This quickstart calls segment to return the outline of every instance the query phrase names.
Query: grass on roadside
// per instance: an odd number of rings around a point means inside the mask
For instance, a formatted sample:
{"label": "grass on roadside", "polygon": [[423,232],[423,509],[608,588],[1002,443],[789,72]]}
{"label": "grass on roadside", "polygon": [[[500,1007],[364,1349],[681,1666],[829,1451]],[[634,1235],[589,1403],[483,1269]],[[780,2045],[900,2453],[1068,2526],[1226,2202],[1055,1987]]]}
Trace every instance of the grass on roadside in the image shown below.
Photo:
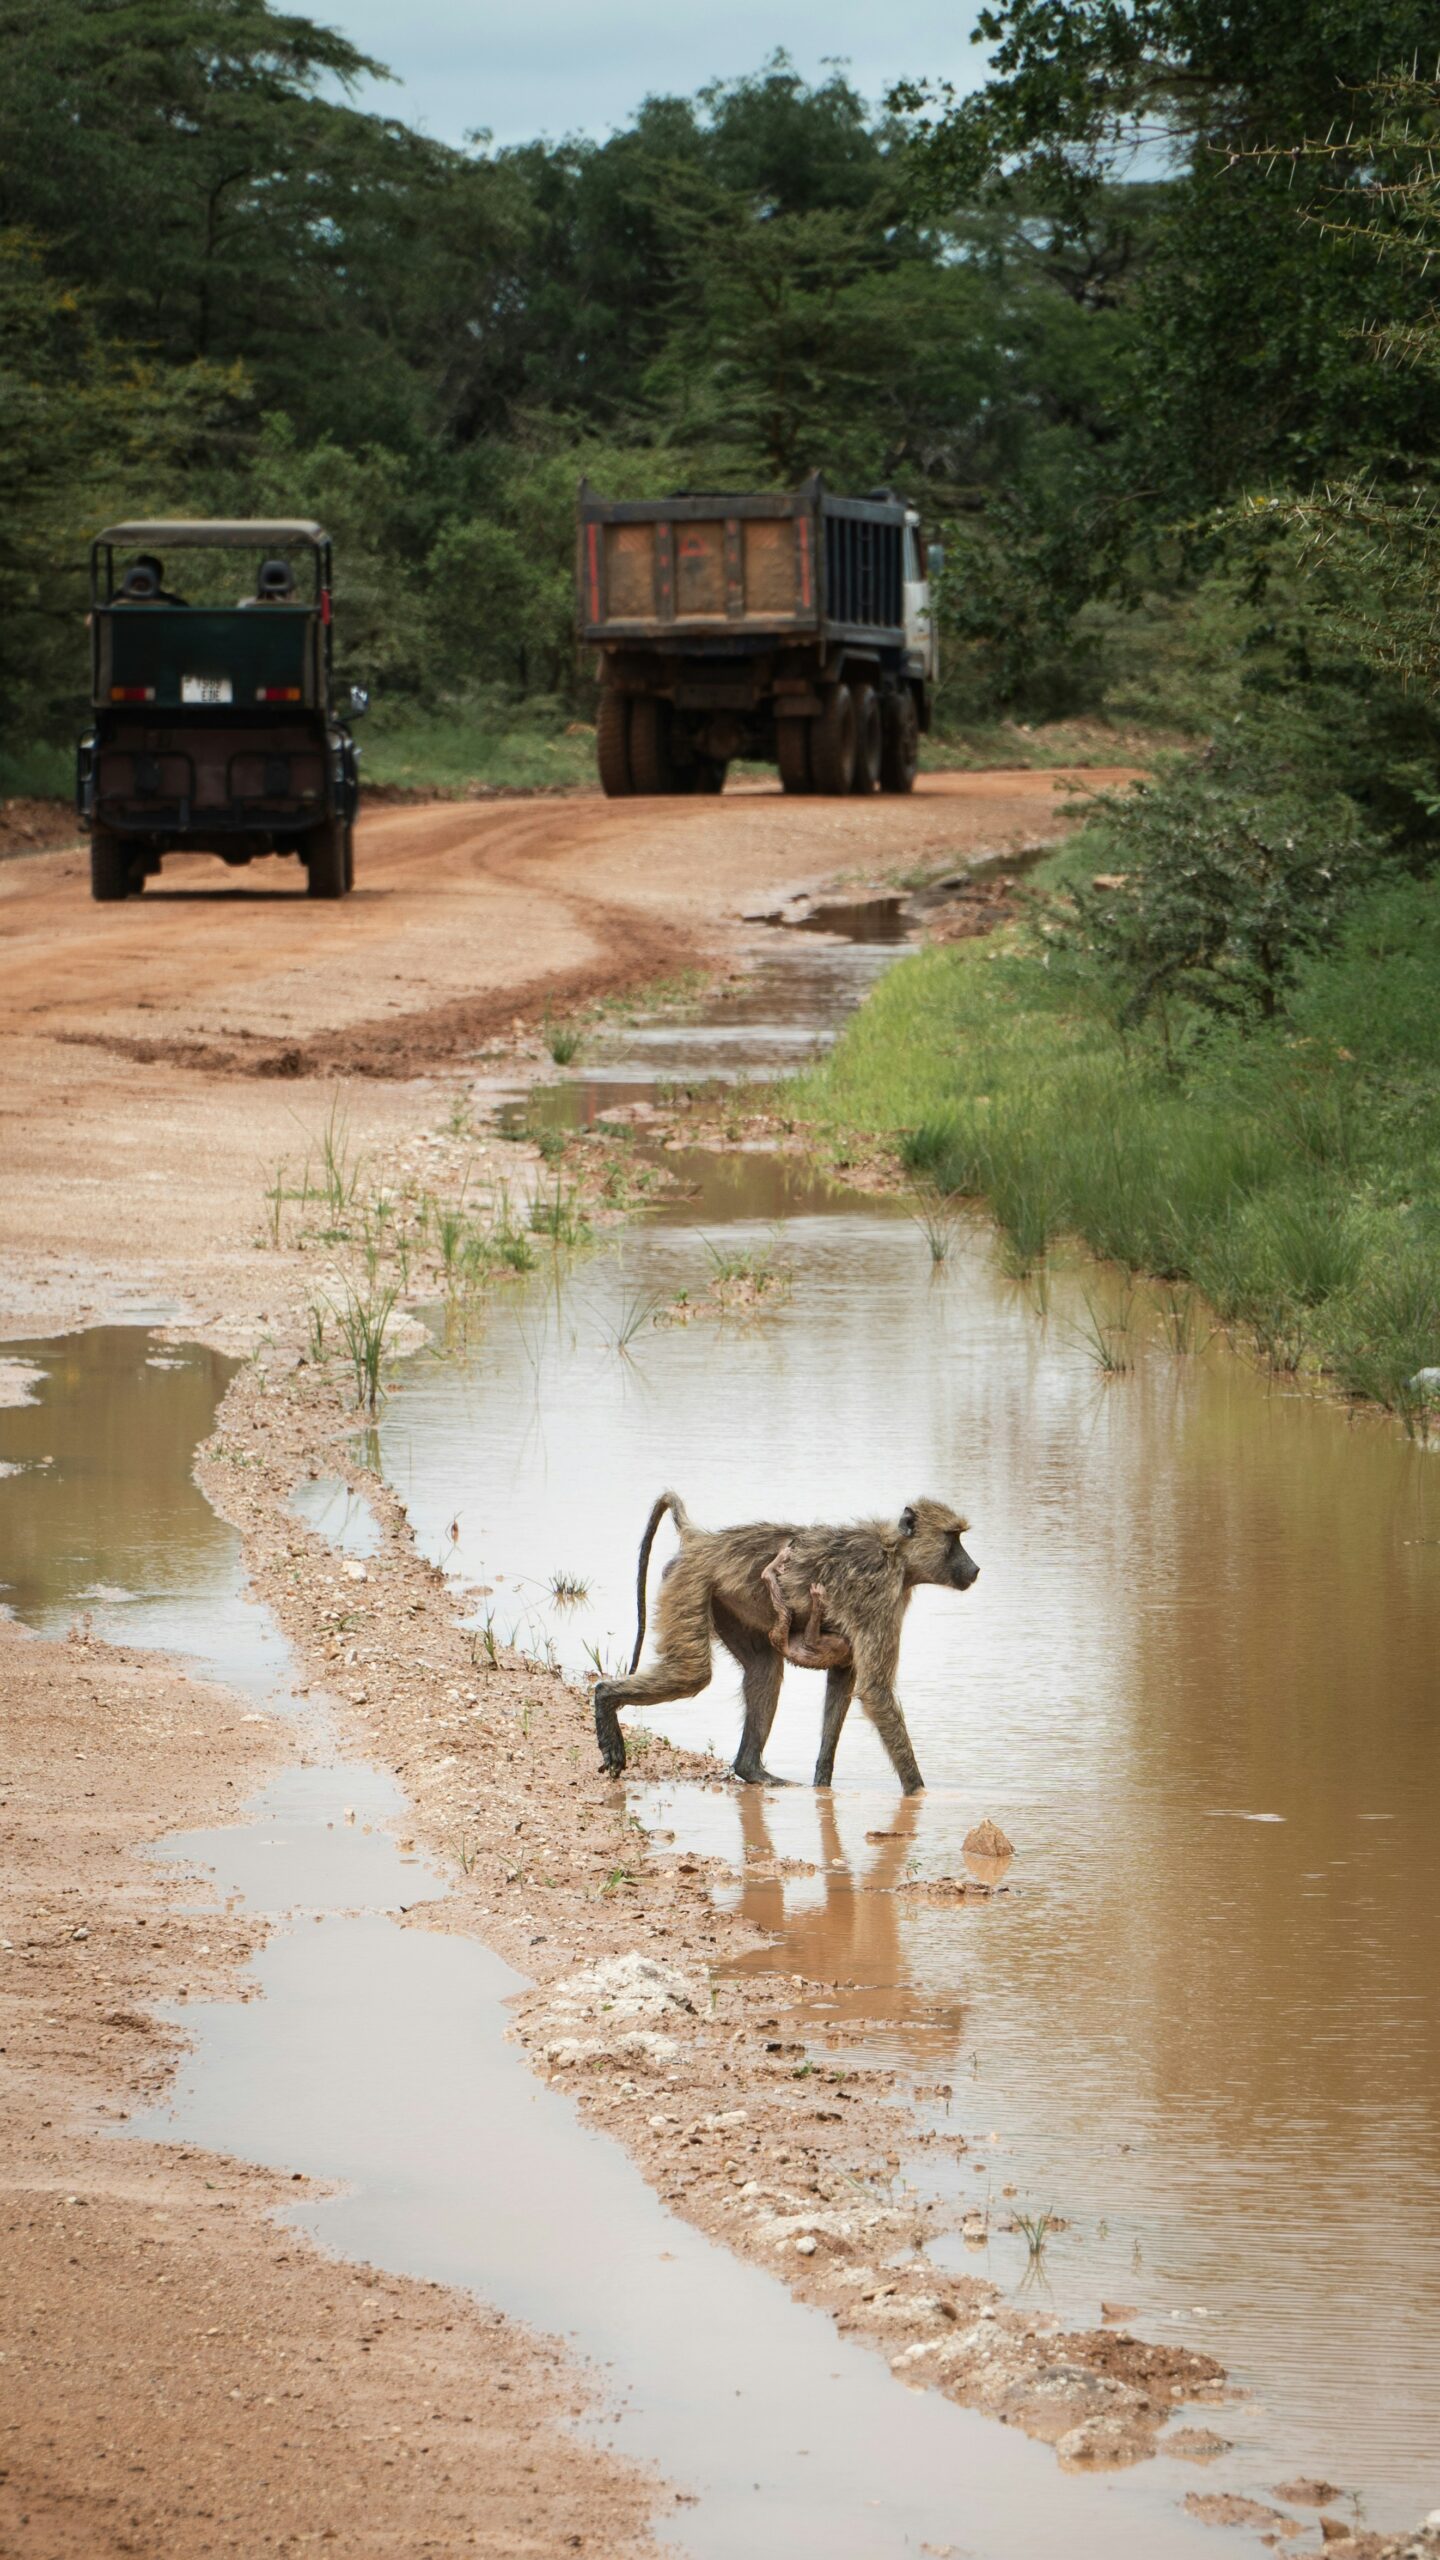
{"label": "grass on roadside", "polygon": [[1225,1321],[1245,1326],[1277,1369],[1319,1364],[1344,1388],[1409,1413],[1419,1400],[1406,1382],[1440,1360],[1440,880],[1378,888],[1355,909],[1336,949],[1304,961],[1285,1020],[1244,1035],[1222,1028],[1191,1039],[1175,1069],[1154,1034],[1120,1036],[1097,981],[1059,956],[1027,951],[1013,935],[923,952],[888,973],[828,1058],[795,1089],[796,1108],[831,1127],[894,1132],[910,1170],[933,1191],[985,1198],[1026,1265],[1067,1234],[1128,1267],[1197,1286]]}
{"label": "grass on roadside", "polygon": [[596,787],[594,732],[547,698],[520,705],[482,694],[433,711],[402,703],[377,703],[360,732],[366,783],[463,792],[472,784],[504,789]]}

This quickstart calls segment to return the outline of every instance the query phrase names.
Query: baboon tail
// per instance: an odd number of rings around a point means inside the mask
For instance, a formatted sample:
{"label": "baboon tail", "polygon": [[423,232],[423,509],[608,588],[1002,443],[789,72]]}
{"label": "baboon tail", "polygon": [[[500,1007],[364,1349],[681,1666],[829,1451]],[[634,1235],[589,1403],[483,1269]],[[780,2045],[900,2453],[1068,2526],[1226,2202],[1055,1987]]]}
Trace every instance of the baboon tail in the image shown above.
{"label": "baboon tail", "polygon": [[680,1497],[674,1491],[666,1491],[659,1496],[653,1505],[639,1550],[637,1578],[637,1636],[629,1670],[632,1677],[637,1669],[644,1643],[647,1620],[647,1598],[646,1589],[649,1559],[659,1524],[668,1510],[672,1515],[682,1536],[689,1526],[688,1517]]}

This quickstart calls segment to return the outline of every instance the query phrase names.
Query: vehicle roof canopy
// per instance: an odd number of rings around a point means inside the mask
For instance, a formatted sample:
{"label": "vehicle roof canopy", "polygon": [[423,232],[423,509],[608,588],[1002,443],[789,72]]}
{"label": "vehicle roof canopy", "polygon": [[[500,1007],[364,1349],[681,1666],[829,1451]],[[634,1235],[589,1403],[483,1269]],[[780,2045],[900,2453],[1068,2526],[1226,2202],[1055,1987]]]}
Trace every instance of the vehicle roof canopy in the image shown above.
{"label": "vehicle roof canopy", "polygon": [[122,546],[149,544],[173,549],[190,547],[279,548],[296,543],[318,548],[330,539],[317,521],[292,519],[171,519],[127,521],[108,526],[95,536],[95,543]]}

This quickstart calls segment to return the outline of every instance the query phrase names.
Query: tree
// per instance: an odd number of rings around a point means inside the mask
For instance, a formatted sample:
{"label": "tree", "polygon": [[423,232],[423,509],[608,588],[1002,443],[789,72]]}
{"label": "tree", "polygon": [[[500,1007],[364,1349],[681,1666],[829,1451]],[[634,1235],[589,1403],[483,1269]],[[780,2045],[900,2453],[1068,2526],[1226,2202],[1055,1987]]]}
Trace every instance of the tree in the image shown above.
{"label": "tree", "polygon": [[177,484],[184,455],[197,437],[237,413],[247,393],[243,373],[211,366],[156,367],[105,340],[82,296],[50,279],[37,241],[21,231],[0,232],[0,591],[0,693],[7,733],[28,742],[59,735],[72,723],[83,681],[83,618],[87,543],[101,522],[157,500]]}
{"label": "tree", "polygon": [[[1138,297],[1131,472],[1170,510],[1224,495],[1261,472],[1299,481],[1364,455],[1427,450],[1440,419],[1433,388],[1379,377],[1356,342],[1372,287],[1326,232],[1296,219],[1318,177],[1308,163],[1274,156],[1346,119],[1353,94],[1387,64],[1433,49],[1433,24],[1420,0],[1301,0],[1281,11],[1261,0],[1006,0],[981,16],[975,37],[992,45],[992,77],[970,98],[911,82],[891,102],[926,119],[914,132],[912,165],[920,201],[934,209],[996,195],[1042,209],[1073,251],[1090,243],[1097,210],[1121,173],[1166,167],[1175,174]],[[1396,278],[1387,316],[1401,323],[1415,308],[1414,280]]]}

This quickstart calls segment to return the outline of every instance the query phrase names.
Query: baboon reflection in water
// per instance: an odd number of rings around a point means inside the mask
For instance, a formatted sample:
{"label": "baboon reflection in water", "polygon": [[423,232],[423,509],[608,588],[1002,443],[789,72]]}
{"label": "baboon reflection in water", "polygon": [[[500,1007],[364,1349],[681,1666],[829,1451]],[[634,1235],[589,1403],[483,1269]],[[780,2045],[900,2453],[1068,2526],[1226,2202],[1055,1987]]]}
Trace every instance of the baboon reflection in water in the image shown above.
{"label": "baboon reflection in water", "polygon": [[[763,1937],[764,1943],[721,1965],[721,1974],[776,1978],[776,1994],[799,2033],[864,2034],[887,2028],[901,2038],[906,2059],[941,2071],[955,2068],[965,2030],[965,2003],[955,1994],[953,1970],[942,1965],[938,1980],[927,1982],[923,1933],[918,1945],[903,1894],[897,1893],[914,1859],[924,1818],[923,1798],[899,1805],[884,1836],[850,1856],[842,1842],[832,1793],[818,1799],[820,1883],[797,1886],[787,1909],[787,1882],[774,1872],[775,1853],[762,1790],[744,1789],[738,1803],[744,1845],[738,1911]],[[792,1987],[795,1974],[804,1976],[804,1988]]]}
{"label": "baboon reflection in water", "polygon": [[[759,1522],[708,1533],[693,1526],[678,1495],[668,1490],[654,1503],[640,1547],[637,1580],[637,1638],[628,1677],[597,1682],[593,1704],[603,1765],[614,1776],[624,1771],[626,1753],[618,1712],[623,1706],[653,1706],[697,1694],[709,1684],[716,1636],[737,1661],[743,1674],[744,1725],[734,1773],[749,1784],[777,1784],[762,1758],[778,1704],[784,1659],[771,1640],[779,1608],[802,1616],[817,1585],[825,1597],[818,1639],[840,1638],[848,1655],[829,1667],[815,1786],[831,1784],[837,1743],[856,1691],[908,1795],[923,1785],[894,1685],[903,1620],[912,1591],[922,1583],[967,1591],[979,1570],[962,1543],[967,1523],[947,1505],[925,1497],[908,1506],[895,1521],[876,1520],[838,1527]],[[653,1540],[665,1512],[673,1513],[681,1546],[663,1575],[656,1615],[659,1658],[645,1673],[637,1673],[646,1628],[646,1576]]]}

